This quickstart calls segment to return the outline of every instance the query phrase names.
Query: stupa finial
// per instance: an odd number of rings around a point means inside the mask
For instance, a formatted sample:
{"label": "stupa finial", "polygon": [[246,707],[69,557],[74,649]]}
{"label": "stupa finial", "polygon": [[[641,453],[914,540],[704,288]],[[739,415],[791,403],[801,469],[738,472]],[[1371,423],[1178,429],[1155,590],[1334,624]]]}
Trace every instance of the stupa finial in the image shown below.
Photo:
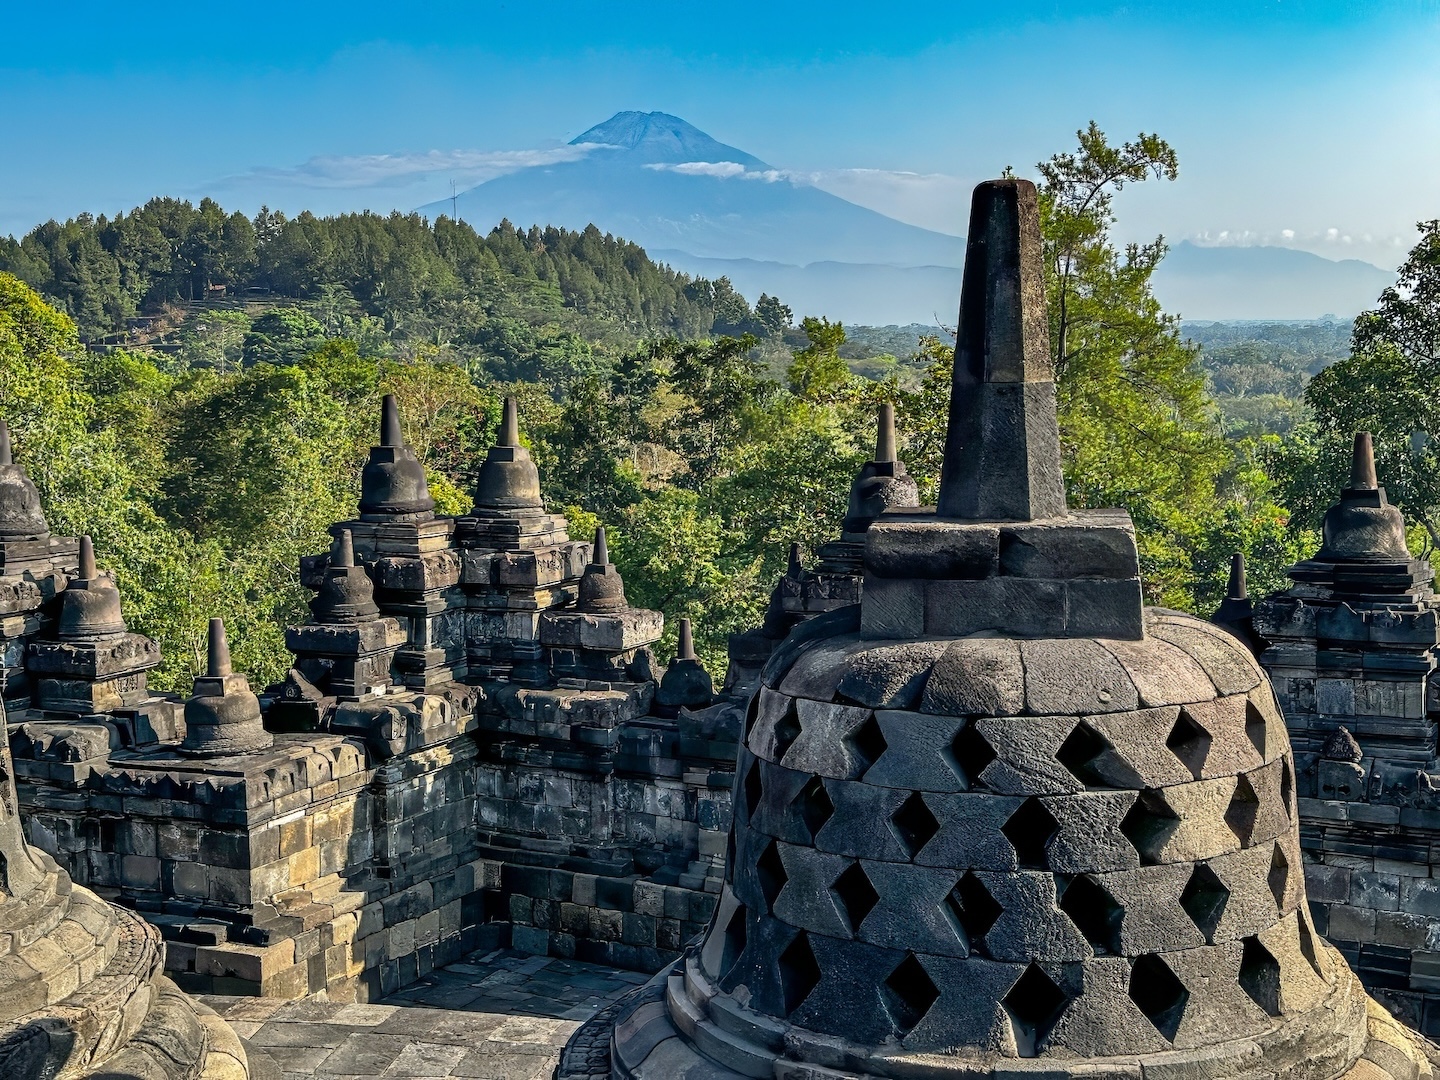
{"label": "stupa finial", "polygon": [[1066,516],[1053,370],[1048,337],[1037,191],[1030,181],[1004,178],[980,184],[974,192],[963,281],[948,426],[937,511],[940,516],[970,520],[1034,520]]}
{"label": "stupa finial", "polygon": [[83,580],[94,580],[98,575],[92,539],[89,535],[84,535],[80,538],[79,551],[79,566],[78,577]]}
{"label": "stupa finial", "polygon": [[355,558],[352,532],[348,529],[341,529],[337,538],[335,566],[342,568],[351,568],[355,566]]}
{"label": "stupa finial", "polygon": [[216,617],[209,620],[207,659],[207,678],[221,678],[232,674],[232,665],[223,618]]}
{"label": "stupa finial", "polygon": [[593,565],[603,566],[609,563],[608,549],[605,526],[597,526],[594,537],[591,561]]}
{"label": "stupa finial", "polygon": [[10,430],[7,423],[0,418],[0,466],[9,466],[13,464]]}
{"label": "stupa finial", "polygon": [[1232,555],[1230,574],[1227,589],[1227,599],[1234,600],[1248,600],[1248,594],[1245,561],[1243,553],[1237,552]]}
{"label": "stupa finial", "polygon": [[787,576],[798,579],[804,572],[801,550],[801,545],[798,541],[791,544],[787,572]]}
{"label": "stupa finial", "polygon": [[682,618],[679,623],[677,653],[677,660],[696,660],[694,649],[692,627],[690,618]]}
{"label": "stupa finial", "polygon": [[393,394],[385,394],[382,400],[382,411],[380,445],[387,447],[404,447],[397,401]]}
{"label": "stupa finial", "polygon": [[495,445],[512,447],[519,446],[518,406],[516,398],[512,395],[507,395],[504,400],[501,424]]}
{"label": "stupa finial", "polygon": [[877,422],[877,443],[874,461],[879,462],[892,462],[896,460],[896,438],[894,405],[886,401],[879,406]]}
{"label": "stupa finial", "polygon": [[1351,474],[1349,486],[1351,490],[1372,490],[1378,488],[1378,482],[1374,459],[1373,440],[1370,431],[1356,432],[1353,445]]}

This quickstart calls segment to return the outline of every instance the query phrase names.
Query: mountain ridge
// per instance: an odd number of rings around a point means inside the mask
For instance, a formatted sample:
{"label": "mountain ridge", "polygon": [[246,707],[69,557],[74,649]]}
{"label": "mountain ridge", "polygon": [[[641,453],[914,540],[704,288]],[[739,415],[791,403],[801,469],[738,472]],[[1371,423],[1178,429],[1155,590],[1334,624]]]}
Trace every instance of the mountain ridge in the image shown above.
{"label": "mountain ridge", "polygon": [[[819,189],[665,112],[621,111],[570,141],[591,148],[580,160],[533,166],[477,185],[455,198],[460,216],[484,231],[502,220],[581,229],[590,224],[635,243],[682,271],[713,277],[725,273],[752,302],[762,291],[779,296],[799,313],[825,313],[847,321],[882,324],[924,321],[956,305],[965,238],[907,224]],[[1281,319],[1354,314],[1373,304],[1380,290],[1394,281],[1394,274],[1359,260],[1334,261],[1308,252],[1284,248],[1209,248],[1183,241],[1175,245],[1156,271],[1155,289],[1163,304],[1190,319]],[[448,198],[419,208],[432,216],[452,213]]]}

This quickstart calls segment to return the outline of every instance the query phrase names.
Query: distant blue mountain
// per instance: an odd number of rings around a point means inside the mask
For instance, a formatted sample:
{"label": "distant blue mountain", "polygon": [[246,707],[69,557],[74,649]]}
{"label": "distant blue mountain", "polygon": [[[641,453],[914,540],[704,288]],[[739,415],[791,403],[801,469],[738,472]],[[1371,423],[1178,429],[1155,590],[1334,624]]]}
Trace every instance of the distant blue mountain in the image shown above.
{"label": "distant blue mountain", "polygon": [[746,152],[718,141],[682,119],[660,112],[621,111],[608,120],[589,129],[571,141],[570,145],[599,145],[630,152],[649,163],[733,162],[754,170],[769,170],[771,166]]}
{"label": "distant blue mountain", "polygon": [[1202,247],[1184,240],[1173,246],[1155,273],[1155,292],[1166,308],[1193,320],[1312,319],[1328,313],[1348,319],[1374,305],[1381,291],[1396,282],[1396,274],[1360,260],[1333,261],[1305,251],[1275,247]]}
{"label": "distant blue mountain", "polygon": [[[573,140],[574,145],[597,144],[582,160],[534,167],[488,181],[458,196],[459,217],[483,230],[506,218],[519,225],[550,224],[579,228],[591,223],[650,249],[677,249],[703,258],[744,258],[803,264],[825,260],[905,266],[932,264],[960,266],[963,259],[962,239],[908,225],[791,179],[750,154],[718,142],[679,118],[662,113],[622,112]],[[447,199],[420,208],[430,216],[452,212]]]}
{"label": "distant blue mountain", "polygon": [[[762,291],[779,296],[799,314],[823,314],[855,324],[953,323],[964,251],[963,238],[908,225],[793,179],[755,156],[720,142],[674,115],[623,111],[572,140],[573,145],[591,147],[579,160],[528,168],[484,183],[458,196],[458,215],[482,231],[507,218],[517,225],[595,226],[639,244],[677,269],[714,278],[724,274],[753,302]],[[1336,262],[1289,248],[1204,248],[1185,242],[1176,245],[1156,272],[1155,289],[1166,309],[1196,320],[1316,318],[1329,312],[1347,318],[1370,306],[1395,274],[1356,260]],[[432,217],[453,212],[448,199],[420,208]]]}

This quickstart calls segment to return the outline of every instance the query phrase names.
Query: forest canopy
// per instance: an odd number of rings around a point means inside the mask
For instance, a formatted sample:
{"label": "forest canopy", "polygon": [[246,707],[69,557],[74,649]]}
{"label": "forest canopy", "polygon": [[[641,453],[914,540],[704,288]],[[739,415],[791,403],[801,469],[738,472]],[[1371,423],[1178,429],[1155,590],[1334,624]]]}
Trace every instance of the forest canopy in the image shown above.
{"label": "forest canopy", "polygon": [[[929,499],[937,484],[954,351],[946,328],[849,328],[762,295],[753,306],[728,283],[676,274],[633,244],[598,231],[500,225],[486,234],[442,216],[228,214],[215,203],[156,199],[128,214],[45,223],[20,239],[0,239],[0,408],[56,532],[93,534],[102,565],[117,572],[131,627],[160,639],[166,658],[155,685],[185,691],[202,658],[206,619],[226,616],[237,662],[261,683],[279,679],[287,663],[282,627],[307,616],[297,563],[328,545],[328,525],[354,516],[361,467],[376,436],[381,395],[393,393],[442,513],[464,514],[505,393],[519,397],[522,435],[539,465],[546,500],[582,538],[603,521],[632,603],[664,611],[670,649],[678,616],[694,620],[700,654],[718,680],[728,634],[755,626],[792,541],[808,552],[838,536],[852,478],[873,449],[875,407],[896,405],[901,453]],[[1127,187],[1175,178],[1177,154],[1154,134],[1115,145],[1094,125],[1077,133],[1078,147],[1038,165],[1052,341],[1070,505],[1126,507],[1136,521],[1148,601],[1207,613],[1219,602],[1231,552],[1245,552],[1257,591],[1283,586],[1285,567],[1315,548],[1314,521],[1341,481],[1337,463],[1354,425],[1370,425],[1402,506],[1434,533],[1438,489],[1428,401],[1435,384],[1436,225],[1430,222],[1400,284],[1357,322],[1353,343],[1337,327],[1186,328],[1153,297],[1150,278],[1167,251],[1164,239],[1123,247],[1111,239],[1118,198]]]}

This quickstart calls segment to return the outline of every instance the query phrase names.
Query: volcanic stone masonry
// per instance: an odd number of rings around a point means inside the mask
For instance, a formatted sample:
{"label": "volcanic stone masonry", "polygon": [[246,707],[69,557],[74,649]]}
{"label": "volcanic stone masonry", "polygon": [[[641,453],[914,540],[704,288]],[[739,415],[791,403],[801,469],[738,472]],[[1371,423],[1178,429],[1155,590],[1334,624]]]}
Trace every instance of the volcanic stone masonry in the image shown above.
{"label": "volcanic stone masonry", "polygon": [[0,1075],[83,1075],[114,1059],[149,1076],[243,1076],[244,1046],[182,991],[372,1001],[481,946],[506,946],[661,974],[637,999],[576,1036],[563,1075],[804,1077],[980,1074],[1428,1077],[1427,1051],[1362,993],[1344,960],[1404,1022],[1440,1034],[1440,851],[1436,597],[1376,479],[1367,436],[1316,557],[1292,569],[1293,588],[1252,606],[1238,559],[1216,626],[1143,608],[1133,529],[1124,511],[1068,511],[1063,497],[1032,188],[1008,181],[979,188],[971,227],[940,507],[926,510],[896,450],[893,411],[881,407],[874,458],[856,476],[841,534],[806,563],[797,545],[759,628],[733,636],[720,692],[695,657],[688,623],[669,666],[657,662],[661,614],[631,607],[602,532],[578,541],[545,505],[512,398],[476,479],[474,508],[456,519],[440,516],[388,397],[354,519],[335,524],[330,552],[301,561],[312,618],[285,631],[294,664],[280,685],[255,689],[232,666],[222,621],[211,622],[206,669],[187,700],[149,689],[159,646],[126,626],[120,594],[87,539],[51,536],[36,492],[0,427],[0,652],[9,736],[0,784],[0,1035]]}
{"label": "volcanic stone masonry", "polygon": [[1186,615],[1143,609],[1132,525],[1124,512],[1066,510],[1044,306],[1035,187],[1005,179],[978,187],[969,228],[950,416],[938,509],[888,511],[866,531],[861,604],[829,611],[792,632],[768,659],[746,713],[724,887],[704,939],[615,1012],[580,1029],[561,1066],[561,1077],[673,1078],[1008,1077],[1430,1077],[1430,1047],[1370,1000],[1340,954],[1317,933],[1306,903],[1296,802],[1296,767],[1275,697],[1253,656],[1228,632]]}
{"label": "volcanic stone masonry", "polygon": [[1435,674],[1440,605],[1431,587],[1434,571],[1409,553],[1403,519],[1377,482],[1370,435],[1356,436],[1351,479],[1324,518],[1322,550],[1291,568],[1292,587],[1255,605],[1252,626],[1261,639],[1260,660],[1270,676],[1283,709],[1294,748],[1306,877],[1317,928],[1340,949],[1369,988],[1400,1017],[1429,1035],[1440,1035],[1440,881],[1434,876],[1440,861],[1440,763],[1436,756],[1440,701]]}
{"label": "volcanic stone masonry", "polygon": [[[209,1009],[188,998],[164,973],[165,946],[154,927],[78,885],[50,856],[29,844],[23,834],[9,745],[0,745],[0,1075],[8,1078],[71,1077],[135,1077],[198,1080],[243,1080],[250,1075],[246,1051],[232,1030]],[[22,468],[11,463],[9,431],[0,421],[0,632],[6,657],[17,659],[25,634],[53,627],[55,639],[39,652],[31,687],[51,708],[87,713],[103,707],[144,707],[143,670],[154,663],[153,644],[126,633],[113,584],[97,573],[89,537],[79,543],[50,536],[35,488]],[[62,596],[57,618],[52,608],[57,593]]]}

